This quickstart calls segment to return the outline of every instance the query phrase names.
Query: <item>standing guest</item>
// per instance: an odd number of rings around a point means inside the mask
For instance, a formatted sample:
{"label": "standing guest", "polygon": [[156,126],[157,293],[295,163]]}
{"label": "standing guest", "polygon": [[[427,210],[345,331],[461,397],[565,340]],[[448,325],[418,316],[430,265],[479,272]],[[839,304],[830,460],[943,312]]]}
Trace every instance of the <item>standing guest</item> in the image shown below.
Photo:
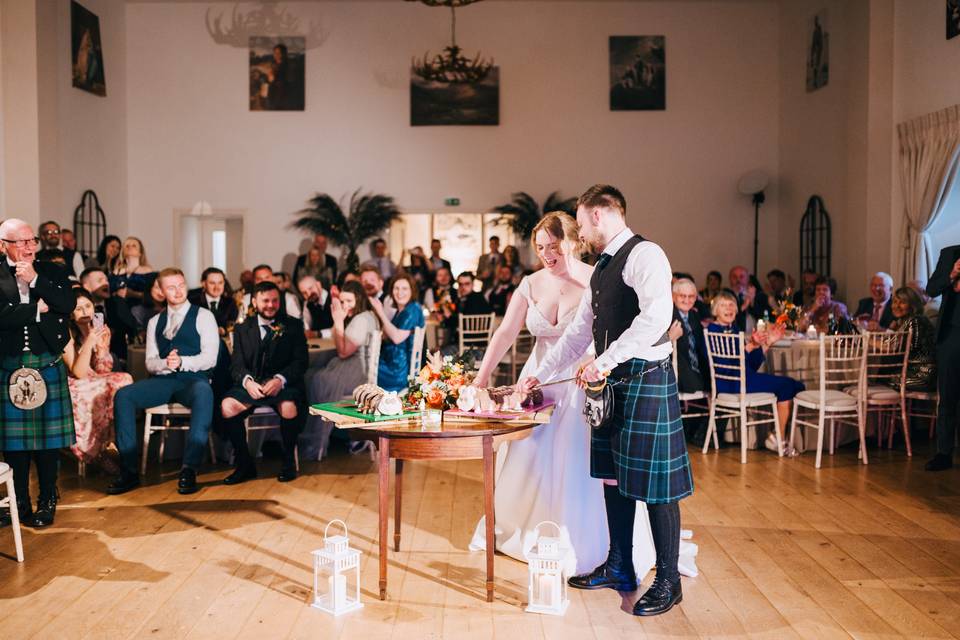
{"label": "standing guest", "polygon": [[[302,313],[297,297],[291,292],[283,292],[284,303],[281,308],[281,313],[297,319],[301,319]],[[243,322],[246,318],[256,315],[256,310],[252,300],[252,293],[245,293],[238,308],[237,323]],[[275,282],[274,270],[269,265],[263,264],[259,264],[252,270],[254,287],[259,283],[268,281]]]}
{"label": "standing guest", "polygon": [[476,272],[476,278],[483,282],[483,289],[487,290],[493,285],[496,275],[496,269],[503,261],[503,254],[499,252],[500,242],[499,237],[494,235],[489,238],[489,253],[480,256]]}
{"label": "standing guest", "polygon": [[126,296],[128,300],[134,303],[142,300],[152,276],[156,275],[156,270],[149,264],[143,243],[139,238],[130,236],[123,243],[121,259],[115,267],[114,274],[123,277],[126,285]]}
{"label": "standing guest", "polygon": [[306,253],[298,256],[293,272],[293,281],[298,282],[304,275],[311,275],[323,283],[324,288],[328,288],[337,280],[338,268],[336,257],[327,253],[328,239],[324,234],[315,234],[312,247]]}
{"label": "standing guest", "polygon": [[802,308],[809,307],[813,302],[815,295],[815,284],[820,275],[814,269],[806,268],[801,272],[801,289],[795,292],[793,298],[793,304]]}
{"label": "standing guest", "polygon": [[858,320],[865,324],[870,331],[888,328],[893,319],[891,304],[891,295],[893,288],[893,278],[885,272],[878,272],[870,279],[870,296],[859,301],[855,315]]}
{"label": "standing guest", "polygon": [[383,279],[388,280],[393,277],[397,269],[387,254],[387,243],[381,238],[377,238],[370,244],[372,257],[364,265],[374,266],[378,271]]}
{"label": "standing guest", "polygon": [[97,462],[107,473],[118,473],[117,464],[107,456],[107,448],[113,441],[113,413],[115,393],[121,388],[134,382],[130,373],[113,372],[113,357],[110,352],[110,328],[95,319],[94,302],[85,289],[75,289],[76,306],[69,323],[70,340],[67,344],[63,356],[70,375],[68,381],[72,401],[77,443],[71,448],[77,459],[86,463]]}
{"label": "standing guest", "polygon": [[149,320],[166,309],[166,298],[160,286],[159,280],[155,277],[152,282],[147,295],[139,305],[134,306],[131,312],[140,327],[138,335],[141,339],[145,340],[146,330]]}
{"label": "standing guest", "polygon": [[924,301],[920,294],[911,286],[899,288],[894,294],[892,300],[892,308],[894,319],[889,328],[892,331],[911,331],[911,342],[905,380],[905,386],[908,391],[933,391],[936,386],[936,331],[932,323],[924,313]]}
{"label": "standing guest", "polygon": [[209,267],[202,272],[201,288],[189,291],[188,299],[191,303],[211,311],[216,319],[221,336],[226,335],[228,329],[235,323],[238,313],[237,307],[225,277],[225,273],[221,269],[214,267]]}
{"label": "standing guest", "polygon": [[136,411],[171,402],[177,402],[191,408],[190,421],[178,483],[178,493],[191,494],[199,490],[196,480],[197,470],[203,459],[213,416],[214,397],[210,379],[217,362],[221,342],[216,321],[212,313],[187,302],[187,286],[183,272],[176,268],[167,268],[159,272],[157,278],[167,303],[166,312],[156,315],[149,321],[146,334],[145,366],[151,377],[120,389],[115,396],[116,436],[121,458],[121,473],[107,489],[108,494],[122,494],[139,486],[139,450],[137,444]]}
{"label": "standing guest", "polygon": [[739,328],[750,333],[756,325],[757,321],[770,311],[766,296],[762,294],[762,289],[752,277],[748,270],[742,266],[734,266],[729,273],[730,290],[738,301],[738,311],[736,323]]}
{"label": "standing guest", "polygon": [[303,324],[307,338],[314,338],[319,336],[321,331],[332,328],[333,322],[331,311],[332,296],[314,276],[304,276],[298,283],[298,288],[304,303],[303,314]]}
{"label": "standing guest", "polygon": [[433,285],[425,293],[423,297],[423,305],[430,312],[439,314],[439,304],[452,305],[455,307],[458,299],[456,290],[454,287],[450,270],[446,267],[441,267],[436,270]]}
{"label": "standing guest", "polygon": [[422,308],[417,301],[418,293],[416,282],[410,274],[401,273],[394,277],[391,288],[391,297],[396,307],[396,312],[389,319],[381,302],[375,298],[371,300],[371,305],[381,326],[383,335],[378,374],[378,385],[388,391],[400,391],[408,386],[414,330],[425,326]]}
{"label": "standing guest", "polygon": [[845,305],[832,299],[832,289],[828,278],[819,275],[815,284],[815,293],[813,303],[805,309],[807,316],[807,326],[814,325],[819,333],[826,334],[830,329],[830,316],[838,323],[848,318],[848,312]]}
{"label": "standing guest", "polygon": [[[39,239],[27,222],[11,218],[0,224],[0,240],[6,255],[0,270],[0,369],[3,382],[0,386],[0,448],[13,472],[20,522],[29,526],[44,527],[53,523],[58,499],[57,482],[60,449],[75,443],[74,425],[66,369],[60,357],[69,339],[66,323],[76,304],[65,270],[56,264],[35,262]],[[30,369],[41,378],[46,387],[46,400],[37,404],[37,389],[24,378],[12,393],[9,379],[12,373],[23,368]],[[29,491],[30,460],[36,465],[39,484],[37,511],[33,512]],[[0,524],[10,524],[10,513],[0,514]]]}
{"label": "standing guest", "polygon": [[422,247],[416,246],[411,249],[409,253],[410,259],[410,265],[404,269],[413,277],[421,294],[430,286],[434,278],[434,270],[424,254]]}
{"label": "standing guest", "polygon": [[508,245],[503,252],[503,263],[511,268],[514,285],[518,284],[525,274],[525,268],[521,261],[518,249],[512,245]]}
{"label": "standing guest", "polygon": [[720,272],[712,269],[707,275],[706,280],[706,286],[700,292],[700,296],[702,300],[706,305],[710,305],[713,299],[722,289],[722,276]]}
{"label": "standing guest", "polygon": [[110,288],[107,274],[100,268],[88,268],[81,272],[80,279],[80,284],[89,294],[94,304],[95,312],[103,314],[105,321],[111,332],[111,341],[110,350],[118,359],[127,360],[127,345],[138,335],[141,325],[131,311],[125,299],[119,296],[110,294]]}
{"label": "standing guest", "polygon": [[939,404],[936,430],[937,438],[937,454],[925,465],[927,471],[939,471],[951,468],[956,436],[958,416],[960,412],[960,244],[942,249],[934,272],[927,283],[926,294],[932,298],[942,296],[940,317],[938,323],[936,351],[937,356]]}
{"label": "standing guest", "polygon": [[452,267],[450,262],[441,256],[442,245],[439,239],[435,238],[431,240],[431,254],[429,260],[432,271],[436,272],[441,268],[446,268],[452,272]]}
{"label": "standing guest", "polygon": [[306,416],[304,378],[308,363],[307,345],[303,325],[300,320],[279,315],[280,291],[273,282],[263,282],[255,286],[254,301],[257,311],[256,319],[239,325],[235,331],[231,370],[233,384],[221,404],[225,430],[236,454],[235,471],[224,479],[224,484],[237,484],[256,477],[257,472],[247,444],[244,419],[259,407],[270,407],[279,414],[282,444],[282,467],[277,479],[281,482],[288,482],[296,478],[295,452],[298,438]]}
{"label": "standing guest", "polygon": [[497,279],[493,285],[487,292],[486,296],[489,303],[494,312],[498,317],[502,317],[505,313],[511,297],[517,286],[513,283],[513,273],[508,264],[501,264],[497,269]]}
{"label": "standing guest", "polygon": [[47,221],[39,226],[42,249],[37,255],[37,261],[55,261],[54,257],[61,256],[69,274],[75,278],[84,270],[84,257],[75,250],[75,241],[72,248],[68,248],[65,243],[63,233],[58,223],[54,221]]}

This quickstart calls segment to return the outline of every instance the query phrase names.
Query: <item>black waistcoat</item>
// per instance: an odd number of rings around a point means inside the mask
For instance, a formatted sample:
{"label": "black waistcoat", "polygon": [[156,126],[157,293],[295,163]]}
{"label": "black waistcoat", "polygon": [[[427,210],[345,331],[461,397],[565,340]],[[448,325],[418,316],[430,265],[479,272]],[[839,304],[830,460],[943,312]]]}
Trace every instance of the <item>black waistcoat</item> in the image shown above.
{"label": "black waistcoat", "polygon": [[[640,312],[637,295],[633,289],[625,283],[622,274],[628,258],[633,248],[645,239],[639,235],[633,235],[617,252],[604,267],[595,269],[590,282],[594,318],[593,329],[594,347],[598,356],[626,330]],[[620,368],[629,363],[623,363],[613,371],[616,376]]]}

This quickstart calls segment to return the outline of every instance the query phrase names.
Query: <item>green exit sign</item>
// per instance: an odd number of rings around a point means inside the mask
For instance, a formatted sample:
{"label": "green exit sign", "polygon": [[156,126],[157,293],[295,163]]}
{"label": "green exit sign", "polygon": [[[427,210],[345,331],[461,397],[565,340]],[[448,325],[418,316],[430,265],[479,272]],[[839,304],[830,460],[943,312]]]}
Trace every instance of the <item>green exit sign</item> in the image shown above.
{"label": "green exit sign", "polygon": [[455,197],[449,197],[451,198],[446,198],[444,202],[446,206],[459,206],[460,204],[460,199]]}

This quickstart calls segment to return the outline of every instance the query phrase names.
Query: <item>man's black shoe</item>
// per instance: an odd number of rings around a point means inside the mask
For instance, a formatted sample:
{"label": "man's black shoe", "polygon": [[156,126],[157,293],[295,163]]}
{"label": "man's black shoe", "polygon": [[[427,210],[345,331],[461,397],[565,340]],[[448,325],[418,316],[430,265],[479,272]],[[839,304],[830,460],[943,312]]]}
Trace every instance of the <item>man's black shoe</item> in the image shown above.
{"label": "man's black shoe", "polygon": [[930,460],[926,463],[925,468],[926,471],[940,471],[952,468],[952,456],[945,454],[938,453]]}
{"label": "man's black shoe", "polygon": [[180,471],[178,483],[178,493],[184,495],[196,493],[199,489],[196,479],[196,470],[184,466]]}
{"label": "man's black shoe", "polygon": [[121,471],[121,474],[107,487],[106,492],[111,495],[117,495],[125,493],[134,489],[140,486],[140,482],[139,475],[135,473],[130,473],[126,471]]}
{"label": "man's black shoe", "polygon": [[56,508],[59,496],[55,493],[52,497],[42,497],[38,499],[37,509],[33,515],[32,520],[27,522],[28,526],[39,528],[46,527],[52,525],[54,521]]}
{"label": "man's black shoe", "polygon": [[637,581],[635,572],[632,567],[627,571],[622,570],[618,571],[608,567],[609,560],[589,573],[575,576],[568,579],[568,585],[573,588],[590,590],[594,589],[609,588],[622,592],[634,592],[637,588]]}
{"label": "man's black shoe", "polygon": [[276,479],[280,482],[289,482],[297,478],[297,473],[296,468],[292,466],[290,467],[284,466],[281,470]]}
{"label": "man's black shoe", "polygon": [[[22,526],[29,526],[33,518],[33,512],[31,503],[29,497],[22,499],[18,497],[16,509],[17,507],[19,521]],[[3,508],[0,512],[0,528],[12,525],[12,517],[10,508]]]}
{"label": "man's black shoe", "polygon": [[239,484],[248,480],[256,479],[257,475],[257,471],[255,466],[251,464],[246,466],[238,467],[233,473],[224,478],[223,484],[228,485],[232,485]]}
{"label": "man's black shoe", "polygon": [[673,583],[657,577],[649,588],[634,605],[632,614],[638,616],[651,616],[663,614],[670,610],[673,606],[682,602],[682,592],[680,579]]}

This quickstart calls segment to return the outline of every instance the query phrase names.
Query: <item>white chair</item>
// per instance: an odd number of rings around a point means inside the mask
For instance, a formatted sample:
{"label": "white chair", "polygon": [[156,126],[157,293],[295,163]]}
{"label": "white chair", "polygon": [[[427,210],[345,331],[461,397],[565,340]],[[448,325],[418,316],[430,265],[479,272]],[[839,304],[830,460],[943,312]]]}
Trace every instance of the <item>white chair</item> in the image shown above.
{"label": "white chair", "polygon": [[877,415],[877,432],[878,446],[882,446],[885,431],[889,432],[887,445],[891,447],[896,424],[896,415],[902,420],[906,448],[908,457],[912,456],[912,450],[907,409],[905,383],[912,333],[912,329],[905,331],[891,332],[868,332],[864,333],[866,344],[866,410],[868,419],[871,413]]}
{"label": "white chair", "polygon": [[[143,452],[141,463],[141,474],[146,474],[147,459],[151,435],[155,432],[162,432],[158,460],[162,464],[166,438],[169,431],[189,431],[189,424],[172,424],[173,419],[182,419],[190,416],[190,408],[178,403],[168,403],[145,409]],[[217,462],[215,451],[212,430],[208,437],[211,459],[213,463]],[[160,424],[154,424],[154,418],[160,418]]]}
{"label": "white chair", "polygon": [[488,346],[495,328],[495,313],[470,315],[462,314],[458,316],[458,352],[461,356],[468,349],[484,349]]}
{"label": "white chair", "polygon": [[23,562],[24,558],[18,510],[16,499],[16,495],[13,477],[13,472],[7,463],[0,462],[0,483],[5,483],[7,492],[6,496],[0,500],[0,507],[7,506],[10,511],[17,558],[17,562]]}
{"label": "white chair", "polygon": [[[680,392],[678,389],[678,396],[681,406],[681,418],[709,417],[710,397],[706,391],[686,392]],[[677,341],[672,341],[673,348],[672,355],[672,364],[676,379],[679,379],[678,368]]]}
{"label": "white chair", "polygon": [[423,359],[426,332],[424,327],[415,327],[413,335],[413,341],[410,362],[409,378],[416,378],[420,370]]}
{"label": "white chair", "polygon": [[[797,425],[807,428],[816,428],[818,433],[815,468],[821,467],[825,423],[829,419],[831,428],[830,455],[834,453],[833,434],[836,421],[849,422],[855,418],[859,434],[860,458],[864,464],[868,464],[865,439],[865,416],[866,354],[863,335],[825,336],[821,334],[818,347],[819,379],[817,389],[800,392],[794,399],[789,440],[793,443]],[[816,421],[800,419],[800,409],[817,412]]]}
{"label": "white chair", "polygon": [[[939,395],[937,391],[915,391],[907,390],[905,394],[907,419],[915,418],[925,418],[930,421],[929,436],[932,440],[935,435],[936,423],[939,407]],[[915,402],[925,403],[928,407],[926,410],[916,409],[914,405]]]}
{"label": "white chair", "polygon": [[[740,421],[741,463],[745,464],[747,460],[747,427],[773,423],[779,457],[783,455],[783,444],[780,434],[779,416],[776,409],[777,399],[773,393],[746,393],[745,343],[743,333],[731,334],[706,331],[705,334],[712,384],[707,435],[702,452],[707,454],[712,436],[715,449],[719,449],[716,425],[717,418],[734,418]],[[717,380],[726,380],[738,383],[739,393],[717,393]],[[748,414],[754,418],[749,421]]]}
{"label": "white chair", "polygon": [[[249,415],[244,420],[244,426],[247,438],[248,440],[250,431],[264,431],[280,428],[280,417],[276,411],[270,407],[258,407]],[[294,453],[295,467],[298,473],[300,469],[299,460],[299,447],[295,444]],[[256,458],[256,453],[252,455]]]}

